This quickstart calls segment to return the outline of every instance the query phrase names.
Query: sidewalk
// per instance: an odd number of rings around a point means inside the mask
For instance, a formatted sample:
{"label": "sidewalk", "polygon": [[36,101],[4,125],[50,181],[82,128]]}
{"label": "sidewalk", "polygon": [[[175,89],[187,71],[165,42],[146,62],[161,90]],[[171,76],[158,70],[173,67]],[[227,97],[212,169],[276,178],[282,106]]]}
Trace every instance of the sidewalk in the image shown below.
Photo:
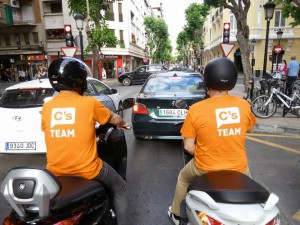
{"label": "sidewalk", "polygon": [[[255,132],[265,133],[284,134],[300,135],[300,118],[293,114],[289,113],[287,113],[284,118],[283,115],[283,111],[282,107],[279,107],[274,115],[269,118],[263,119],[259,118],[255,118],[257,119],[257,123],[255,127]],[[235,95],[241,97],[241,98],[247,95],[244,91],[244,85],[237,85],[234,89],[229,92],[231,95]]]}

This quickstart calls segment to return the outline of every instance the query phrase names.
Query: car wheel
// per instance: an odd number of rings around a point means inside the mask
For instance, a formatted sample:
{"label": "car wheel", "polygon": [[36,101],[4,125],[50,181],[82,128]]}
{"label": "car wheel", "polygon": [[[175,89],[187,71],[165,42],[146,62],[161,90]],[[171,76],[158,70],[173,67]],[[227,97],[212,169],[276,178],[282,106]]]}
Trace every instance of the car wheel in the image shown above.
{"label": "car wheel", "polygon": [[131,85],[131,81],[130,78],[124,78],[122,82],[124,86],[128,86]]}
{"label": "car wheel", "polygon": [[118,108],[118,115],[123,118],[124,114],[124,111],[122,106],[122,102],[120,102]]}

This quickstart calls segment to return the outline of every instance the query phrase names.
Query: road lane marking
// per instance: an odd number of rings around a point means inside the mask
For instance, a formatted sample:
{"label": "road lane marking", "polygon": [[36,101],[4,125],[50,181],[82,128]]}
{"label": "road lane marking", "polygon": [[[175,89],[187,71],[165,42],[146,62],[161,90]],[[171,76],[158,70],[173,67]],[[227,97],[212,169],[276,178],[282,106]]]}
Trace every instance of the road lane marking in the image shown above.
{"label": "road lane marking", "polygon": [[292,217],[293,219],[300,222],[300,210],[297,210],[299,211],[295,213]]}
{"label": "road lane marking", "polygon": [[300,136],[290,135],[291,136],[287,135],[283,135],[269,134],[260,134],[252,133],[248,133],[247,136],[252,136],[267,137],[276,137],[285,138],[300,139]]}
{"label": "road lane marking", "polygon": [[275,147],[283,150],[292,152],[300,155],[300,151],[295,149],[284,146],[277,144],[267,141],[261,140],[260,139],[248,136],[246,138],[253,141],[261,143],[267,145]]}

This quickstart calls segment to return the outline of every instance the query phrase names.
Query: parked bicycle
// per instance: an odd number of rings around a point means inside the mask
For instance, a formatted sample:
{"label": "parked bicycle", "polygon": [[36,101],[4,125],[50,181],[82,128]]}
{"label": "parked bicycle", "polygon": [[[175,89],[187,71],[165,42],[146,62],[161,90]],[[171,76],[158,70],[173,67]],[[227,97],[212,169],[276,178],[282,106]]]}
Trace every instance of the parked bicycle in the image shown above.
{"label": "parked bicycle", "polygon": [[260,118],[268,118],[275,114],[277,110],[278,105],[278,101],[279,102],[283,103],[287,110],[296,115],[300,118],[300,94],[295,91],[291,97],[278,90],[278,88],[274,87],[271,92],[270,96],[266,95],[262,95],[255,98],[251,105],[252,113],[253,111],[254,115]]}

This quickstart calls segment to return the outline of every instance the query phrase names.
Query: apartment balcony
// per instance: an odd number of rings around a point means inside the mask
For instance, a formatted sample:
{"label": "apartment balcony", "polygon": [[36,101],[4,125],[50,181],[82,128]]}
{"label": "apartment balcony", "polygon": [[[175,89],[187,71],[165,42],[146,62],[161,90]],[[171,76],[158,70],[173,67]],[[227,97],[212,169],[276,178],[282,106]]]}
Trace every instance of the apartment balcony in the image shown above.
{"label": "apartment balcony", "polygon": [[55,29],[60,28],[64,29],[64,22],[63,13],[58,13],[54,14],[44,14],[44,26],[46,30],[49,29]]}
{"label": "apartment balcony", "polygon": [[34,17],[32,15],[24,16],[14,15],[13,17],[13,21],[14,25],[36,25],[36,21]]}

